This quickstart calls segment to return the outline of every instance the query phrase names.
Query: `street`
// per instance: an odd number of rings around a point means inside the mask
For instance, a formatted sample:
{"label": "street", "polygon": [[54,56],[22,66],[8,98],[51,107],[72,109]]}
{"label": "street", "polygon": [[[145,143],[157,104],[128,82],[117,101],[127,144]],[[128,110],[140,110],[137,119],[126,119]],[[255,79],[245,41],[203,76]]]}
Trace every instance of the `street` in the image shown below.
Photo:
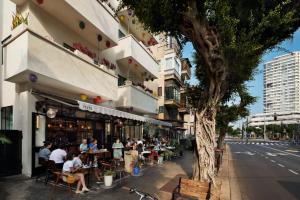
{"label": "street", "polygon": [[243,141],[227,141],[227,143],[230,147],[232,155],[232,160],[235,172],[235,177],[233,177],[234,181],[239,185],[241,194],[243,200],[293,200],[300,199],[300,150],[299,146],[294,146],[284,142],[274,142],[252,141],[247,142]]}

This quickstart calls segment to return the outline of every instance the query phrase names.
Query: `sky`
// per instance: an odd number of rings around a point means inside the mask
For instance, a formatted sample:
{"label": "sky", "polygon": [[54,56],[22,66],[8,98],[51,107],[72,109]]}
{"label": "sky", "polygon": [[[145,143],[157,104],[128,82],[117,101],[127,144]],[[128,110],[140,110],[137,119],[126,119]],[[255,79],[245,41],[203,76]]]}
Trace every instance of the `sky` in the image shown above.
{"label": "sky", "polygon": [[[256,103],[255,103],[249,107],[250,111],[250,114],[262,113],[263,111],[263,63],[269,61],[273,58],[280,55],[287,54],[287,52],[281,50],[275,49],[274,50],[266,52],[263,56],[260,63],[257,68],[257,72],[254,77],[253,81],[248,82],[248,88],[251,95],[257,97],[257,99]],[[300,27],[294,34],[292,39],[288,39],[281,43],[279,46],[284,48],[290,52],[296,51],[300,51]],[[187,43],[184,48],[182,53],[184,58],[188,58],[193,62],[192,56],[194,51],[193,47],[191,43]],[[192,76],[190,82],[192,84],[196,84],[197,82],[196,77],[195,79],[194,72],[195,66],[191,61],[192,65],[193,65],[192,72]]]}

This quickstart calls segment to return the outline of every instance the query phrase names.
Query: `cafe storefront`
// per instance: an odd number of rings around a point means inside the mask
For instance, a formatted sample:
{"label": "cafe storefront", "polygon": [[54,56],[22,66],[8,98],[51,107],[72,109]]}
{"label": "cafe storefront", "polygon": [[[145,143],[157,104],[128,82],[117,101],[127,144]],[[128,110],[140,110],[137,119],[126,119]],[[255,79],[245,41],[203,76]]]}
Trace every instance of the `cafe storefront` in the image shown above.
{"label": "cafe storefront", "polygon": [[80,144],[83,138],[90,140],[93,138],[97,139],[99,149],[104,148],[110,150],[114,141],[119,137],[124,143],[127,138],[131,138],[142,139],[143,135],[143,125],[145,121],[144,117],[102,106],[80,101],[76,101],[40,94],[36,94],[40,100],[36,102],[36,112],[32,113],[32,176],[40,172],[40,166],[38,162],[38,151],[43,145],[43,141],[47,140],[53,142],[53,148],[60,146],[64,146],[69,151],[77,151]]}

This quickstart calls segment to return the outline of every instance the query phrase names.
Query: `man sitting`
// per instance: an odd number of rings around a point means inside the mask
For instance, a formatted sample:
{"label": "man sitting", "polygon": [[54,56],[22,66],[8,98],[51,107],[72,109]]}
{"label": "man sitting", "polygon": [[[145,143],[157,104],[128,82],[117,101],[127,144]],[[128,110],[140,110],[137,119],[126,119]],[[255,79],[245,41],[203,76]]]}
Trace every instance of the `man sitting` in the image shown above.
{"label": "man sitting", "polygon": [[64,161],[67,154],[65,150],[61,148],[63,147],[61,146],[59,146],[57,150],[56,148],[50,155],[49,160],[53,160],[54,161],[56,166],[58,169],[62,169],[63,167]]}

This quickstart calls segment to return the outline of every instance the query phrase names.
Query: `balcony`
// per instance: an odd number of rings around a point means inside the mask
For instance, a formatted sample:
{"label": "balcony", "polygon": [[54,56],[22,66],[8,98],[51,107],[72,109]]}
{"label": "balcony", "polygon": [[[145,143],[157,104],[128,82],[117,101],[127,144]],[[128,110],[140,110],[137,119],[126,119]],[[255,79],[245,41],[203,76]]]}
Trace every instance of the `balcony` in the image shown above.
{"label": "balcony", "polygon": [[[4,70],[5,81],[8,81],[19,84],[29,83],[34,87],[50,87],[57,90],[76,94],[84,93],[91,96],[100,95],[103,99],[110,100],[117,100],[117,78],[114,74],[114,71],[105,70],[103,66],[95,65],[92,61],[82,57],[56,43],[45,38],[25,26],[24,27],[20,26],[13,30],[11,37],[3,43],[3,50],[5,72]],[[35,83],[30,83],[29,75],[36,74],[37,79]]]}
{"label": "balcony", "polygon": [[[52,30],[54,26],[57,29],[58,29],[56,22],[53,22],[52,17],[63,24],[66,27],[72,30],[73,32],[78,34],[92,44],[97,44],[97,36],[99,33],[102,37],[102,42],[100,42],[100,49],[106,48],[105,42],[109,41],[111,47],[116,45],[118,41],[118,35],[119,23],[117,18],[101,3],[95,0],[53,0],[49,1],[44,0],[43,3],[39,4],[35,1],[27,0],[10,0],[16,4],[21,8],[26,8],[26,3],[30,4],[29,5],[29,26],[34,30],[39,31],[48,30],[44,34],[48,33],[52,36],[58,34],[59,30]],[[83,28],[79,26],[80,21],[84,23],[84,27]],[[46,12],[48,16],[45,15]]]}
{"label": "balcony", "polygon": [[[102,56],[107,57],[112,59],[109,60],[115,60],[118,62],[119,66],[125,70],[129,67],[134,67],[134,70],[133,70],[136,74],[141,75],[141,74],[145,77],[150,79],[155,78],[157,78],[159,73],[159,68],[158,64],[151,54],[146,48],[143,44],[139,43],[132,35],[128,35],[128,36],[121,38],[118,43],[118,46],[105,50],[102,52]],[[131,58],[132,61],[133,62],[129,64],[128,62]],[[114,56],[114,58],[110,57]]]}
{"label": "balcony", "polygon": [[133,86],[130,82],[123,86],[119,86],[118,91],[118,96],[117,107],[128,109],[134,111],[141,113],[148,114],[156,114],[157,112],[157,98],[156,98],[149,93],[146,92],[141,88],[134,86]]}
{"label": "balcony", "polygon": [[164,76],[165,80],[172,79],[177,80],[177,81],[181,86],[182,82],[181,84],[181,79],[179,73],[174,69],[176,68],[170,68],[172,69],[168,69],[164,70]]}

